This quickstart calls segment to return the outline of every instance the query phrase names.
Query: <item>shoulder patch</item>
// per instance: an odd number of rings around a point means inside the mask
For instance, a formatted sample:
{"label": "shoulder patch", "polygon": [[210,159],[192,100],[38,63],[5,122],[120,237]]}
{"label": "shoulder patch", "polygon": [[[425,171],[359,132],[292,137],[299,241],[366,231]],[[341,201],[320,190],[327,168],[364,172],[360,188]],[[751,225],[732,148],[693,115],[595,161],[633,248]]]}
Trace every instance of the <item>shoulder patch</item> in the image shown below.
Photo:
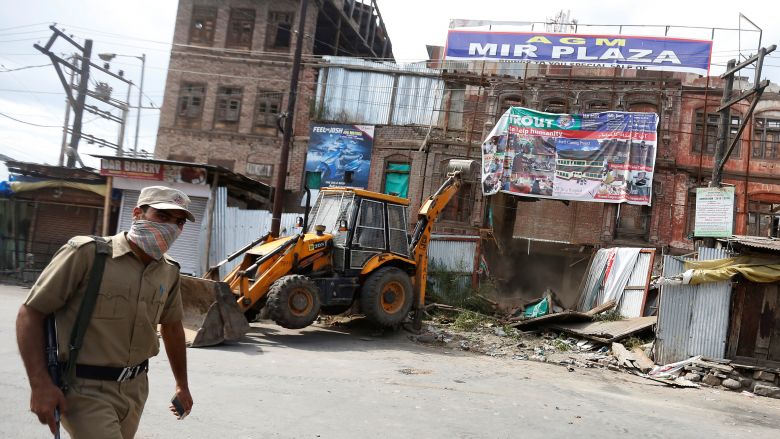
{"label": "shoulder patch", "polygon": [[170,264],[175,266],[180,269],[181,267],[179,263],[174,259],[170,257],[166,252],[164,255],[163,253],[163,259]]}
{"label": "shoulder patch", "polygon": [[71,238],[67,243],[67,245],[74,248],[78,248],[84,245],[89,243],[94,242],[94,238],[89,236],[78,236]]}

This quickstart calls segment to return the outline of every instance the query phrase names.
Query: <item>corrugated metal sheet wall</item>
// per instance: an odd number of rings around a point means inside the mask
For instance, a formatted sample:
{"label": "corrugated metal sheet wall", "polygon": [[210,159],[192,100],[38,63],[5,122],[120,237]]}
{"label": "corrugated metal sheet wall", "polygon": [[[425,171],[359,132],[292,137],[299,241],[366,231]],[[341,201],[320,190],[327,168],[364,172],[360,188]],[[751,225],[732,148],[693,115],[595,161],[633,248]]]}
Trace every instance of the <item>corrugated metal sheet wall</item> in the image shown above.
{"label": "corrugated metal sheet wall", "polygon": [[[456,301],[470,294],[472,286],[472,274],[474,270],[474,259],[477,243],[476,241],[451,240],[442,237],[432,239],[429,245],[428,254],[431,288],[434,294],[445,300]],[[448,285],[441,284],[439,277],[435,273],[438,269],[452,274],[444,278],[455,276]]]}
{"label": "corrugated metal sheet wall", "polygon": [[[731,285],[728,281],[693,286],[689,285],[675,286],[662,286],[661,290],[657,330],[657,361],[666,364],[686,359],[696,355],[701,355],[713,358],[723,358],[725,354],[726,342],[729,320]],[[669,256],[664,256],[663,277],[671,277],[684,272],[683,262]],[[729,254],[723,249],[699,248],[699,261],[727,258]]]}
{"label": "corrugated metal sheet wall", "polygon": [[[437,121],[445,86],[443,81],[437,78],[439,72],[420,65],[400,65],[392,63],[376,62],[344,57],[324,57],[332,66],[324,68],[318,79],[316,103],[317,119],[337,121],[347,120],[351,123],[376,124],[387,125],[391,124],[404,125],[409,124],[428,125]],[[367,70],[349,70],[349,65],[366,69],[380,69],[399,73],[374,72]],[[403,75],[404,71],[430,74],[431,77],[416,75]],[[394,78],[397,74],[399,80],[394,84]],[[394,85],[396,95],[393,100]]]}
{"label": "corrugated metal sheet wall", "polygon": [[[220,186],[217,191],[217,197],[215,205],[215,226],[211,249],[209,256],[210,266],[214,265],[232,253],[258,238],[264,235],[270,231],[272,214],[265,210],[246,210],[227,206],[227,195],[226,188]],[[301,214],[289,213],[282,214],[280,234],[286,236],[296,233],[298,229],[294,228],[296,219]],[[220,276],[224,276],[240,263],[240,257],[224,265],[220,271]]]}
{"label": "corrugated metal sheet wall", "polygon": [[428,255],[429,264],[445,271],[471,274],[474,270],[474,256],[476,249],[476,241],[449,241],[445,239],[432,239],[429,246]]}
{"label": "corrugated metal sheet wall", "polygon": [[622,315],[629,318],[642,316],[645,293],[645,289],[647,288],[648,274],[651,269],[651,262],[653,258],[653,253],[644,251],[639,253],[637,260],[627,284],[623,292],[618,309]]}

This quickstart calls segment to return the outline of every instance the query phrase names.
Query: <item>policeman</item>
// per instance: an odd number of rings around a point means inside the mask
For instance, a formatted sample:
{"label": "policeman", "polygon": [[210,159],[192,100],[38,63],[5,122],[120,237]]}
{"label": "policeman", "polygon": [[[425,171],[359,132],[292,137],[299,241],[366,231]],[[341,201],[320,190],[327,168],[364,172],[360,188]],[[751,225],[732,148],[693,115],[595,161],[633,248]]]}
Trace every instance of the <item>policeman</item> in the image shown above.
{"label": "policeman", "polygon": [[129,231],[108,237],[111,253],[106,258],[104,271],[95,306],[78,356],[74,379],[65,395],[52,381],[48,374],[44,354],[44,318],[53,313],[56,320],[60,362],[68,360],[68,344],[86,288],[95,254],[95,240],[90,237],[75,237],[58,251],[32,288],[17,316],[17,341],[31,387],[31,410],[55,433],[54,407],[61,409],[63,425],[73,438],[128,439],[134,438],[148,393],[148,358],[159,354],[159,343],[156,330],[158,324],[176,384],[175,394],[188,412],[193,404],[188,386],[185,339],[181,321],[183,312],[180,292],[179,265],[165,253],[181,232],[186,221],[196,220],[188,208],[190,199],[180,191],[162,186],[144,187],[133,211],[133,222]]}

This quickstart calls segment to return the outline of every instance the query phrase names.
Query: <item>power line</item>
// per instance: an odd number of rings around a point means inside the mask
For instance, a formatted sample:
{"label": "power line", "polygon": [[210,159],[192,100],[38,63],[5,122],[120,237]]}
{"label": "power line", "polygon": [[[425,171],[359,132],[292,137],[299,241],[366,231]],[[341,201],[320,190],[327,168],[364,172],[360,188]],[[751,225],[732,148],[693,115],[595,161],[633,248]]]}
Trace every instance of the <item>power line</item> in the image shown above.
{"label": "power line", "polygon": [[50,24],[50,22],[40,22],[38,23],[28,24],[24,25],[12,26],[13,27],[0,28],[0,32],[6,31],[9,30],[19,29],[37,26]]}
{"label": "power line", "polygon": [[3,65],[1,63],[0,66],[1,67],[7,70],[0,70],[0,73],[4,73],[11,72],[28,69],[43,67],[47,67],[51,65],[52,64],[37,65],[20,67],[20,68],[9,69]]}
{"label": "power line", "polygon": [[15,118],[4,113],[0,112],[0,116],[2,116],[20,123],[33,126],[47,128],[61,128],[61,126],[56,126],[44,125],[28,122],[21,120]]}

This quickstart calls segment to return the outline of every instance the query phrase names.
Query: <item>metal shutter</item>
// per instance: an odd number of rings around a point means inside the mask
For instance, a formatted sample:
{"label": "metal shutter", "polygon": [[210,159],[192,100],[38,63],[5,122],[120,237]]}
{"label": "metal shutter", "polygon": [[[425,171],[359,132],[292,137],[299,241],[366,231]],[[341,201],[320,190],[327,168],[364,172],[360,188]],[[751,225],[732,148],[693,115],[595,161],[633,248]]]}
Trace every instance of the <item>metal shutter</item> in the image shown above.
{"label": "metal shutter", "polygon": [[[200,197],[191,197],[190,211],[195,215],[196,223],[187,222],[182,233],[167,253],[181,265],[181,272],[185,274],[200,275],[200,259],[203,252],[200,240],[202,222],[204,218],[208,199]],[[123,190],[123,195],[118,224],[118,230],[128,231],[132,223],[132,210],[136,204],[141,191],[129,190]]]}
{"label": "metal shutter", "polygon": [[[70,206],[58,204],[39,203],[37,213],[31,252],[34,256],[35,268],[44,268],[50,261],[54,253],[74,236],[100,234],[98,225],[102,215],[102,209],[82,206]],[[67,218],[67,221],[62,220]]]}

